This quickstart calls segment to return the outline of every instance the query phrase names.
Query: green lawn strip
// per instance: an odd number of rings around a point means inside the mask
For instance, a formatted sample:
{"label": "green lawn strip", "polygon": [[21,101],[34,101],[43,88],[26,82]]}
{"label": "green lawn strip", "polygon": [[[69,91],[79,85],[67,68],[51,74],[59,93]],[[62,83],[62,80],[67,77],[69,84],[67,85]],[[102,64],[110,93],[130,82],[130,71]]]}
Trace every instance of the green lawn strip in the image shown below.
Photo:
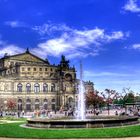
{"label": "green lawn strip", "polygon": [[59,139],[64,138],[107,138],[124,137],[131,137],[140,136],[140,127],[139,125],[135,126],[131,126],[118,128],[112,128],[94,129],[49,129],[51,130],[43,129],[35,129],[23,128],[19,126],[22,123],[17,123],[13,124],[0,124],[0,137],[7,137],[24,138],[61,138]]}
{"label": "green lawn strip", "polygon": [[26,121],[28,119],[24,118],[20,118],[10,117],[1,117],[0,120],[4,120],[15,121]]}

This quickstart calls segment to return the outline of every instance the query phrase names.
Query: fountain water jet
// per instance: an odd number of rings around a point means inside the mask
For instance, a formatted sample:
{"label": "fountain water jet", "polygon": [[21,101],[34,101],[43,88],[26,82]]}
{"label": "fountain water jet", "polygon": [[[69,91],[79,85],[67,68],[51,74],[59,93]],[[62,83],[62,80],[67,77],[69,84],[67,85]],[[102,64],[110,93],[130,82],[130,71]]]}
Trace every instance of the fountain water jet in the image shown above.
{"label": "fountain water jet", "polygon": [[82,66],[82,62],[80,62],[80,83],[79,87],[78,102],[78,111],[77,109],[78,113],[77,119],[79,119],[84,120],[85,118],[85,90],[83,82],[83,73]]}

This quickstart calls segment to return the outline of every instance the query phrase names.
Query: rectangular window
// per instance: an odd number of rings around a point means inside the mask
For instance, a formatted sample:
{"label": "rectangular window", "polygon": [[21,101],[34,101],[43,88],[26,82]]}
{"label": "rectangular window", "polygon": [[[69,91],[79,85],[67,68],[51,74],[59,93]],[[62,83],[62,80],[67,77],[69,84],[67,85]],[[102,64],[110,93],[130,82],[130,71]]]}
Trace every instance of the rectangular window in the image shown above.
{"label": "rectangular window", "polygon": [[42,68],[40,68],[40,71],[42,71]]}
{"label": "rectangular window", "polygon": [[34,71],[36,71],[36,68],[34,68]]}
{"label": "rectangular window", "polygon": [[47,68],[45,68],[45,71],[47,71]]}

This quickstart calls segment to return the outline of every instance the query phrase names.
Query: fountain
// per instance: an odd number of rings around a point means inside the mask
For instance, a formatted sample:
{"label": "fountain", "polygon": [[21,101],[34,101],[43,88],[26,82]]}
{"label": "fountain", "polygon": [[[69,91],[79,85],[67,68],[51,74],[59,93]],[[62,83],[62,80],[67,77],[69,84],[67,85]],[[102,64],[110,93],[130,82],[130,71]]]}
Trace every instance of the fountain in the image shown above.
{"label": "fountain", "polygon": [[83,76],[82,67],[82,63],[80,63],[80,81],[79,86],[78,103],[78,107],[77,111],[78,113],[76,117],[76,119],[68,119],[70,118],[64,119],[52,119],[36,118],[28,119],[27,122],[26,126],[30,127],[41,128],[89,128],[106,127],[119,126],[135,124],[139,123],[138,118],[139,117],[130,117],[126,116],[110,118],[98,117],[100,116],[96,117],[98,118],[86,119],[85,111],[86,113],[85,104],[85,91],[83,83]]}
{"label": "fountain", "polygon": [[78,112],[77,110],[78,113],[77,118],[83,120],[85,119],[85,91],[83,83],[83,73],[82,68],[82,64],[80,61],[80,83],[79,87],[78,102]]}

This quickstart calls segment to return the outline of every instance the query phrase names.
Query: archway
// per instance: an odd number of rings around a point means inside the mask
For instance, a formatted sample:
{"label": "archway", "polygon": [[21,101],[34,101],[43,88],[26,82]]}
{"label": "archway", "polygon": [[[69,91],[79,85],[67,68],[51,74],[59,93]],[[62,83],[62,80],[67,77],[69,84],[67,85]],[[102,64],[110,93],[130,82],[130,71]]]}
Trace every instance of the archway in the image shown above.
{"label": "archway", "polygon": [[18,111],[22,111],[22,100],[20,99],[18,99]]}
{"label": "archway", "polygon": [[55,110],[55,99],[52,99],[51,103],[52,105],[52,110]]}
{"label": "archway", "polygon": [[40,109],[39,100],[40,99],[36,99],[35,102],[35,110],[39,110]]}
{"label": "archway", "polygon": [[26,101],[26,111],[31,111],[31,101],[32,100],[28,99]]}
{"label": "archway", "polygon": [[48,100],[46,99],[44,99],[43,107],[46,111],[48,108]]}

